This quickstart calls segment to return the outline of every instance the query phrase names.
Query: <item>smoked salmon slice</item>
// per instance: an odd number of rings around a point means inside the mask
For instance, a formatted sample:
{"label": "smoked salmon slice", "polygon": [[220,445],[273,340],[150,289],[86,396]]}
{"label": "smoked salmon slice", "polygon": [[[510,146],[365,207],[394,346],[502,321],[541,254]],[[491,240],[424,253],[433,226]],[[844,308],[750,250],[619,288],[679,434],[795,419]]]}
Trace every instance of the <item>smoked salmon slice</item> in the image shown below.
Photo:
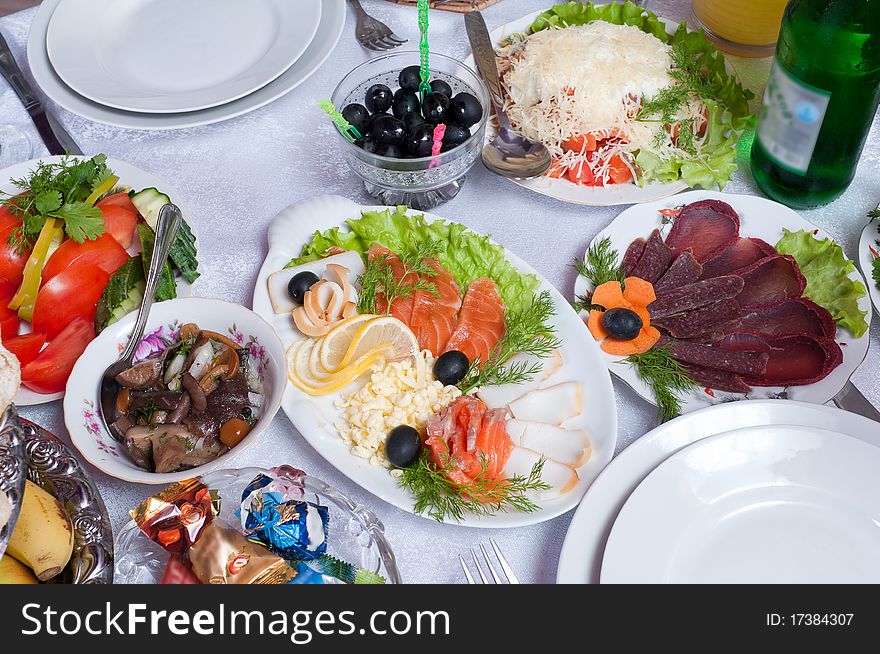
{"label": "smoked salmon slice", "polygon": [[[375,242],[370,247],[367,254],[370,261],[375,261],[384,258],[384,263],[391,268],[394,278],[400,283],[410,286],[416,283],[418,276],[414,274],[405,274],[405,269],[403,264],[394,252]],[[377,312],[387,314],[407,324],[411,318],[414,300],[414,293],[405,298],[399,298],[394,300],[391,307],[388,306],[387,300],[382,294],[377,294],[376,303]]]}
{"label": "smoked salmon slice", "polygon": [[458,322],[447,343],[444,351],[458,350],[464,353],[471,362],[477,359],[484,363],[492,350],[505,333],[504,305],[495,283],[491,278],[481,278],[472,282],[467,289],[458,318]]}

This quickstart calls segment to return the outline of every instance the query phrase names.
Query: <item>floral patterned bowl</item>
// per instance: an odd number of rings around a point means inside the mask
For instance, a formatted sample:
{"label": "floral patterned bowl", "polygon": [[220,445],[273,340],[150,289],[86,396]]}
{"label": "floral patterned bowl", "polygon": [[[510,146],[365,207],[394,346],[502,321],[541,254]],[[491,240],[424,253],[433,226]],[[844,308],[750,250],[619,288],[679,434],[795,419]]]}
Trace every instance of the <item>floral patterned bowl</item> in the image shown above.
{"label": "floral patterned bowl", "polygon": [[224,334],[244,348],[249,350],[264,388],[264,394],[260,417],[250,432],[240,443],[225,454],[202,466],[173,473],[154,473],[138,467],[128,456],[123,445],[115,440],[106,430],[101,419],[98,392],[100,378],[104,370],[118,358],[126,343],[136,316],[132,313],[105,329],[86,349],[75,365],[68,382],[63,406],[65,423],[73,443],[87,461],[107,474],[130,482],[150,484],[167,484],[201,474],[222,466],[254,442],[271,422],[278,411],[286,384],[286,367],[284,347],[273,328],[259,316],[243,306],[219,300],[202,298],[184,298],[153,304],[144,337],[138,347],[136,358],[142,359],[164,349],[177,339],[176,331],[185,323],[193,322],[203,328]]}

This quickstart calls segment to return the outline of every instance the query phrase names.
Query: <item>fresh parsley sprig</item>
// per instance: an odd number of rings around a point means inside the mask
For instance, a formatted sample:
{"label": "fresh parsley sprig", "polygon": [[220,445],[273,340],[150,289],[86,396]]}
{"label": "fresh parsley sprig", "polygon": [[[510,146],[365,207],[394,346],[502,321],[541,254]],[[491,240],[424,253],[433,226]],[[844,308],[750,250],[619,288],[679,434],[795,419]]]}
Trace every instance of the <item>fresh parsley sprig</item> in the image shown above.
{"label": "fresh parsley sprig", "polygon": [[669,345],[665,345],[661,347],[651,349],[643,353],[632,355],[620,362],[631,365],[635,368],[639,378],[651,388],[658,406],[658,418],[661,422],[665,422],[678,416],[681,412],[681,394],[698,388],[697,384],[692,380],[684,366],[674,358]]}
{"label": "fresh parsley sprig", "polygon": [[[359,279],[361,293],[358,302],[358,311],[362,314],[374,314],[378,312],[377,302],[380,297],[384,299],[389,309],[395,300],[408,298],[414,291],[425,291],[436,297],[440,296],[435,284],[424,277],[435,277],[439,272],[427,262],[435,258],[441,247],[437,241],[428,240],[417,243],[410,248],[396,254],[402,265],[402,275],[396,275],[391,264],[391,255],[385,254],[372,260],[367,260],[365,271]],[[412,275],[416,278],[407,279],[408,275]]]}

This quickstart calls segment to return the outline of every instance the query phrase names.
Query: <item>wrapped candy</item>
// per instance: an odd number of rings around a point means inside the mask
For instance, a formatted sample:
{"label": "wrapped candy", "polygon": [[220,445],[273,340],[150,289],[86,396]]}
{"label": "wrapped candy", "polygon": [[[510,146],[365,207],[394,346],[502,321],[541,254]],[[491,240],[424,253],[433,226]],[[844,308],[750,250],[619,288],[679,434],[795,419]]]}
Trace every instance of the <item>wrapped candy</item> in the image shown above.
{"label": "wrapped candy", "polygon": [[240,532],[224,522],[217,520],[204,530],[197,542],[190,547],[189,554],[193,573],[202,583],[219,584],[286,584],[298,573],[285,561],[262,545],[248,541]]}
{"label": "wrapped candy", "polygon": [[185,584],[199,584],[201,583],[192,571],[191,567],[185,562],[175,556],[171,556],[166,564],[166,568],[160,583],[176,585]]}
{"label": "wrapped candy", "polygon": [[204,484],[195,479],[187,479],[172,485],[146,500],[130,512],[131,517],[145,535],[173,554],[184,555],[191,545],[198,540],[202,532],[213,520],[210,491]]}

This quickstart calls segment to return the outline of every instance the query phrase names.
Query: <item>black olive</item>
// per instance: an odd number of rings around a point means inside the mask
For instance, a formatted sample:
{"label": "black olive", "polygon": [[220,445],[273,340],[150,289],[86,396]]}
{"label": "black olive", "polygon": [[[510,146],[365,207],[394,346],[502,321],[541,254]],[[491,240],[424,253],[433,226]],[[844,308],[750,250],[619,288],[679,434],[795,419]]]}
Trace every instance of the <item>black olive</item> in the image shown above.
{"label": "black olive", "polygon": [[415,111],[404,115],[403,120],[406,131],[410,134],[413,134],[416,127],[425,124],[425,120],[420,113],[420,108],[417,108]]}
{"label": "black olive", "polygon": [[386,112],[391,106],[393,100],[393,96],[390,88],[383,84],[375,84],[367,89],[364,103],[367,109],[372,113],[377,113]]}
{"label": "black olive", "polygon": [[373,154],[377,152],[382,146],[376,142],[374,138],[369,133],[365,137],[355,140],[354,144],[369,153]]}
{"label": "black olive", "polygon": [[392,108],[393,115],[398,119],[402,119],[410,113],[420,111],[420,102],[418,96],[413,92],[400,89],[394,93]]}
{"label": "black olive", "polygon": [[470,132],[468,128],[456,123],[450,123],[446,125],[446,130],[444,134],[442,151],[450,150],[464,143],[470,136]]}
{"label": "black olive", "polygon": [[462,92],[453,97],[451,103],[451,114],[456,121],[465,126],[469,127],[477,123],[482,119],[483,113],[483,109],[478,99],[470,93]]}
{"label": "black olive", "polygon": [[353,103],[346,106],[341,112],[346,121],[355,127],[362,136],[367,134],[369,130],[370,118],[369,111],[361,104]]}
{"label": "black olive", "polygon": [[643,322],[640,316],[630,309],[622,308],[613,308],[605,312],[602,317],[601,323],[604,328],[611,337],[623,340],[631,340],[637,337],[643,326]]}
{"label": "black olive", "polygon": [[454,385],[460,382],[466,375],[470,365],[470,362],[465,354],[457,350],[450,350],[440,355],[436,360],[433,367],[433,372],[436,378],[444,385]]}
{"label": "black olive", "polygon": [[433,92],[442,94],[448,97],[448,98],[452,98],[453,93],[450,85],[446,81],[438,79],[436,79],[430,82],[430,86]]}
{"label": "black olive", "polygon": [[390,158],[400,159],[404,158],[404,153],[400,146],[393,144],[386,145],[381,145],[376,153],[378,155]]}
{"label": "black olive", "polygon": [[385,453],[390,463],[396,467],[403,468],[411,466],[418,460],[421,449],[421,438],[419,432],[411,426],[401,425],[391,430],[386,438]]}
{"label": "black olive", "polygon": [[419,65],[413,65],[404,68],[399,74],[398,81],[400,88],[409,91],[414,92],[418,90],[421,81]]}
{"label": "black olive", "polygon": [[288,283],[288,292],[291,300],[297,304],[303,304],[305,294],[313,285],[319,281],[319,277],[314,273],[310,271],[303,271],[293,276]]}
{"label": "black olive", "polygon": [[442,123],[446,121],[451,102],[448,96],[433,92],[426,95],[422,104],[422,109],[426,122],[434,124]]}
{"label": "black olive", "polygon": [[414,157],[426,157],[431,155],[433,144],[433,135],[434,127],[428,124],[424,124],[417,127],[406,140],[407,151]]}
{"label": "black olive", "polygon": [[394,144],[399,145],[402,141],[405,135],[405,129],[402,121],[388,114],[381,116],[374,121],[371,132],[372,136],[378,143],[386,145]]}

